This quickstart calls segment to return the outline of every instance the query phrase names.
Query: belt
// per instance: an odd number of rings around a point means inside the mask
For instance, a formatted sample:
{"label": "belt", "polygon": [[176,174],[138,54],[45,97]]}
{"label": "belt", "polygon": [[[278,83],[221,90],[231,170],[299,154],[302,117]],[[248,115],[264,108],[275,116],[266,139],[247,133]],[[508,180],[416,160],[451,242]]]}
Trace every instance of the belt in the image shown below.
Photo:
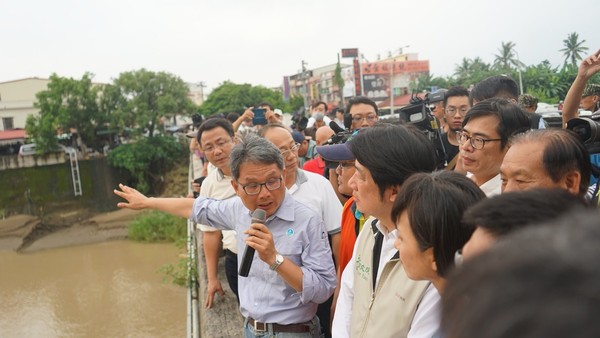
{"label": "belt", "polygon": [[310,322],[295,324],[284,325],[273,323],[264,323],[258,322],[251,318],[248,318],[248,324],[257,332],[264,332],[269,331],[270,326],[272,332],[293,333],[305,333],[310,332]]}

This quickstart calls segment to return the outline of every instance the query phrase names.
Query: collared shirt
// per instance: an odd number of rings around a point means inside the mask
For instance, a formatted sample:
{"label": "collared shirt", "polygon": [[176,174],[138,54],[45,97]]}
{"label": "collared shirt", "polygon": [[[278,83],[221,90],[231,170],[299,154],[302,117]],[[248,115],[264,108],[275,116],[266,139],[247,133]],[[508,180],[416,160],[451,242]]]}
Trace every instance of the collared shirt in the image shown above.
{"label": "collared shirt", "polygon": [[330,182],[322,176],[299,169],[297,172],[297,178],[295,183],[287,190],[296,200],[304,204],[315,211],[321,216],[329,234],[335,234],[341,232],[341,216],[343,207],[333,189]]}
{"label": "collared shirt", "polygon": [[[223,174],[221,170],[217,169],[209,173],[201,186],[200,195],[206,197],[223,200],[236,197],[237,196],[231,184],[232,178]],[[223,248],[231,251],[237,254],[236,232],[232,230],[222,230],[222,236]],[[209,232],[218,231],[213,227],[202,224],[198,224],[198,228],[202,231]]]}
{"label": "collared shirt", "polygon": [[303,167],[305,163],[311,160],[317,156],[316,147],[316,142],[313,140],[309,139],[310,140],[307,140],[308,144],[307,153],[303,156],[298,156],[298,161],[299,161],[298,165],[300,169]]}
{"label": "collared shirt", "polygon": [[[488,197],[490,197],[501,194],[501,189],[502,183],[500,174],[497,175],[481,185],[479,187],[485,194]],[[468,174],[470,174],[468,172],[467,176],[467,177],[471,177],[473,175],[469,176]]]}
{"label": "collared shirt", "polygon": [[[345,337],[350,337],[351,318],[354,295],[354,273],[356,262],[357,249],[355,245],[352,259],[348,263],[342,274],[342,279],[332,327],[332,336],[340,338]],[[412,321],[408,337],[415,338],[436,337],[440,329],[440,315],[441,299],[436,289],[430,284],[418,306]],[[397,252],[394,243],[397,238],[397,229],[390,232],[378,222],[376,226],[380,232],[384,235],[377,274],[376,285],[380,282],[382,273],[384,269],[385,264],[391,260]],[[361,231],[357,239],[358,243],[363,236],[373,235],[371,231]]]}
{"label": "collared shirt", "polygon": [[[238,276],[240,303],[240,311],[244,317],[250,317],[260,322],[284,324],[302,323],[311,320],[315,315],[318,303],[322,303],[332,295],[336,285],[336,274],[324,225],[320,217],[310,209],[294,200],[287,191],[284,200],[276,212],[265,223],[272,233],[276,250],[287,259],[302,268],[303,288],[302,292],[297,292],[255,254],[248,278]],[[200,196],[195,201],[190,219],[198,223],[210,224],[216,228],[236,230],[238,234],[243,234],[251,223],[251,213],[243,204],[240,198],[224,200],[215,200]],[[239,253],[244,251],[246,235],[238,235],[237,241]]]}

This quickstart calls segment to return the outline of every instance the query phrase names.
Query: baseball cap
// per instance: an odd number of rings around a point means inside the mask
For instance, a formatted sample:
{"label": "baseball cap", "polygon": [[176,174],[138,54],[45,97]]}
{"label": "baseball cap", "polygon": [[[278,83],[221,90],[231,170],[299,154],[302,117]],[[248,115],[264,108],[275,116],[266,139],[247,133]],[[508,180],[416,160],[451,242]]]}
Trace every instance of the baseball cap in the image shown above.
{"label": "baseball cap", "polygon": [[594,95],[596,95],[600,96],[600,85],[596,84],[588,84],[584,89],[583,94],[582,92],[582,97]]}
{"label": "baseball cap", "polygon": [[301,132],[296,130],[293,130],[292,133],[292,135],[294,142],[298,143],[302,143],[305,139],[305,135]]}
{"label": "baseball cap", "polygon": [[274,109],[273,111],[275,115],[279,116],[283,116],[283,113],[281,109]]}
{"label": "baseball cap", "polygon": [[[347,161],[354,160],[355,158],[351,150],[352,139],[358,134],[360,130],[357,130],[341,141],[343,143],[332,144],[328,145],[318,146],[316,148],[317,153],[324,159],[328,161],[338,162],[343,161]],[[336,138],[336,135],[332,136]]]}

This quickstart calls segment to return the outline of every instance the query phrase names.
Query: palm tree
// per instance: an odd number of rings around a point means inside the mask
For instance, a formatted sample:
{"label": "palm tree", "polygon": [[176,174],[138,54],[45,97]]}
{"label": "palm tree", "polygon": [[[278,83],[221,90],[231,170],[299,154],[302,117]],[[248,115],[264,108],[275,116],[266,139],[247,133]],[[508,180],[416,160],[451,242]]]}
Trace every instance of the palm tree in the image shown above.
{"label": "palm tree", "polygon": [[582,53],[588,50],[588,48],[581,45],[587,40],[578,41],[579,38],[578,33],[574,32],[568,35],[567,39],[563,40],[565,48],[560,50],[565,56],[565,64],[570,60],[572,65],[576,66],[577,61],[582,59],[581,53]]}
{"label": "palm tree", "polygon": [[516,52],[514,51],[515,43],[510,41],[508,42],[501,42],[501,48],[498,50],[500,54],[495,54],[494,67],[497,69],[506,71],[511,70],[513,65],[514,66],[521,69],[524,65],[516,56]]}

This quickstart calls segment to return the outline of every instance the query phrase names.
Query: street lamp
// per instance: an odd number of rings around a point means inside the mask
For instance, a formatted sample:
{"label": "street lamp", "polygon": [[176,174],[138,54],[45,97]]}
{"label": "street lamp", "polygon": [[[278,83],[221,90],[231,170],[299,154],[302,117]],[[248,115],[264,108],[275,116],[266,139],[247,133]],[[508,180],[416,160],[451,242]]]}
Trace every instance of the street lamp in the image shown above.
{"label": "street lamp", "polygon": [[523,95],[523,89],[522,76],[520,68],[521,68],[521,64],[520,57],[517,51],[513,48],[513,50],[517,56],[517,62],[518,60],[517,66],[517,70],[519,78],[519,80],[520,94]]}

